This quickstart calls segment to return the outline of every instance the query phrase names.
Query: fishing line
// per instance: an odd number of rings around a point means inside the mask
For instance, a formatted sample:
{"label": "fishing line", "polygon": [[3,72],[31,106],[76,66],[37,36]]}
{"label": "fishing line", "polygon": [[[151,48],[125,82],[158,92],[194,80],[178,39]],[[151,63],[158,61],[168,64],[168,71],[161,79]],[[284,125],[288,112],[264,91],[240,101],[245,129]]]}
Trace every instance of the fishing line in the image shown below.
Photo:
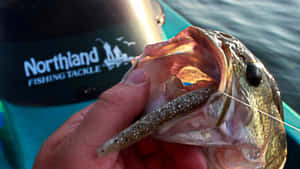
{"label": "fishing line", "polygon": [[261,113],[279,122],[284,124],[285,125],[290,127],[299,132],[300,132],[300,129],[288,123],[283,121],[283,120],[278,119],[272,115],[269,114],[262,111],[255,107],[251,106],[251,105],[246,103],[243,101],[228,94],[224,92],[223,93],[224,95],[231,98],[232,99],[250,108],[252,108]]}
{"label": "fishing line", "polygon": [[294,92],[283,91],[279,91],[283,94],[291,95],[295,96],[299,96],[300,95]]}

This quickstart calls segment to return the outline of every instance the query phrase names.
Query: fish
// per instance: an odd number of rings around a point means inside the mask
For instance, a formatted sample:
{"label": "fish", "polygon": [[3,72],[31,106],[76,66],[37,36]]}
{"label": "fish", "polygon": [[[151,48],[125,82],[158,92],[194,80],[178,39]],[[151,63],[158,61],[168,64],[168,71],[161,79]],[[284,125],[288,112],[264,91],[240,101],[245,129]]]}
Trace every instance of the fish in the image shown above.
{"label": "fish", "polygon": [[287,152],[286,131],[283,123],[277,122],[283,119],[283,109],[280,91],[275,79],[260,60],[239,40],[233,36],[222,32],[191,26],[181,31],[174,37],[166,41],[146,46],[143,53],[135,58],[129,71],[125,74],[124,79],[135,69],[142,69],[150,78],[151,83],[150,94],[142,116],[132,124],[102,145],[97,151],[98,155],[104,155],[114,151],[119,151],[133,144],[150,135],[155,138],[163,141],[197,146],[205,155],[207,165],[209,169],[238,169],[242,168],[253,169],[282,169],[286,161]]}

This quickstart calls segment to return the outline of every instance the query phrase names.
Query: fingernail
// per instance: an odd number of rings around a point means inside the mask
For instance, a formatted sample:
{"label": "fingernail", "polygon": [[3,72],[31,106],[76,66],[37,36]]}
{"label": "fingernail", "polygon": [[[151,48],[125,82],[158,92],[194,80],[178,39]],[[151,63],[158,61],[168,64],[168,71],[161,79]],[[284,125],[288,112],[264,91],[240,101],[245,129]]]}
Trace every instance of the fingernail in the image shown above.
{"label": "fingernail", "polygon": [[126,78],[124,82],[126,83],[133,84],[140,84],[146,81],[146,77],[144,71],[140,70],[141,69],[137,69],[135,70],[129,74],[127,78]]}

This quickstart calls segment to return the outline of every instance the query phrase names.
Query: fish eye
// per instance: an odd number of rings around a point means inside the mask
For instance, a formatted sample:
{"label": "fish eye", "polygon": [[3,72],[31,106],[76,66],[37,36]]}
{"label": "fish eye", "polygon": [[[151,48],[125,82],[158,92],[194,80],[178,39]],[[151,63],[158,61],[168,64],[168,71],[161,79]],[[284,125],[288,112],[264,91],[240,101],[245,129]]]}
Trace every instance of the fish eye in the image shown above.
{"label": "fish eye", "polygon": [[246,74],[246,78],[248,83],[253,86],[257,87],[260,83],[262,79],[262,73],[260,69],[254,64],[256,63],[250,62],[248,64],[247,62]]}

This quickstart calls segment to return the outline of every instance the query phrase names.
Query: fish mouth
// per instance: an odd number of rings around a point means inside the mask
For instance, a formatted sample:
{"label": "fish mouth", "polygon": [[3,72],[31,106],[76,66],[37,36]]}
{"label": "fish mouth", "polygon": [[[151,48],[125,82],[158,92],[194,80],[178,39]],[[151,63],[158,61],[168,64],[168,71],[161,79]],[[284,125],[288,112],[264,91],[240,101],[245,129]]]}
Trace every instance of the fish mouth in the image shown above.
{"label": "fish mouth", "polygon": [[[175,40],[184,41],[188,39],[186,44],[180,45],[178,48],[182,50],[179,53],[184,53],[186,58],[186,62],[181,65],[177,63],[177,69],[173,69],[170,74],[173,74],[179,79],[188,91],[195,90],[206,87],[211,88],[218,88],[219,90],[223,90],[224,79],[225,65],[225,56],[216,43],[212,37],[208,35],[207,31],[199,28],[193,27],[188,27],[174,38]],[[177,54],[177,47],[174,53]],[[188,59],[192,57],[194,59]]]}
{"label": "fish mouth", "polygon": [[135,68],[141,68],[150,76],[151,84],[149,103],[146,107],[146,112],[150,112],[179,96],[197,89],[206,88],[211,88],[219,90],[222,88],[221,82],[224,77],[223,73],[224,71],[224,55],[219,48],[211,38],[204,30],[194,27],[188,27],[174,37],[167,41],[147,46],[144,51],[144,53],[135,59]]}

